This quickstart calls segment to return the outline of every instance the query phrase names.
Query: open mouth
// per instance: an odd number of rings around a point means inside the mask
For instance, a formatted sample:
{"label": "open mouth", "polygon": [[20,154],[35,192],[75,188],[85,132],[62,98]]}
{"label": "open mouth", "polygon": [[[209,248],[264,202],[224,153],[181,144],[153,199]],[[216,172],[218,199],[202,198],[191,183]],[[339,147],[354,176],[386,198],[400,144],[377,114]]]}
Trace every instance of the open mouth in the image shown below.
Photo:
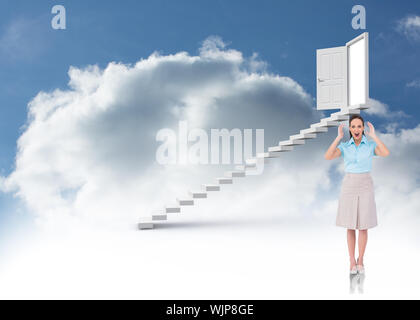
{"label": "open mouth", "polygon": [[353,134],[356,136],[354,137],[359,137],[360,134],[358,133]]}

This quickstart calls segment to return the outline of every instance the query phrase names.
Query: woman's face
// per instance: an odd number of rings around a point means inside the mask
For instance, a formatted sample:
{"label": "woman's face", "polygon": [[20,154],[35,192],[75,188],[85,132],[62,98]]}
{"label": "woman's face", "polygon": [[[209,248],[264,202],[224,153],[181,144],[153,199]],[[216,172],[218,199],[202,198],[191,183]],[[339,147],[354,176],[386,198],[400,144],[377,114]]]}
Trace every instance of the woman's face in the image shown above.
{"label": "woman's face", "polygon": [[352,121],[350,125],[350,131],[352,135],[354,140],[361,140],[363,134],[364,128],[363,122],[361,120],[356,118],[357,119],[352,120]]}

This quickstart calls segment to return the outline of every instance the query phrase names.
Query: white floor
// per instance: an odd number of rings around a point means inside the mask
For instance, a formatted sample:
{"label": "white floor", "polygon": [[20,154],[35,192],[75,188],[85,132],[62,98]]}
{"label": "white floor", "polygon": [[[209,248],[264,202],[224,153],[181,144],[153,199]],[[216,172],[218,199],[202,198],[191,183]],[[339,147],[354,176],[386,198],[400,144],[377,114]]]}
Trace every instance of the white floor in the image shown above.
{"label": "white floor", "polygon": [[385,224],[371,231],[365,260],[366,270],[362,295],[357,287],[351,295],[347,251],[344,229],[307,219],[275,219],[256,214],[253,219],[223,218],[218,214],[213,218],[197,219],[192,212],[182,216],[174,217],[159,228],[146,231],[103,231],[89,229],[55,234],[38,233],[22,236],[10,242],[0,261],[0,298],[81,299],[100,298],[125,299],[256,299],[331,298],[335,299],[408,298],[420,298],[418,290],[420,283],[420,261],[417,243],[412,239],[417,235],[405,233],[401,230],[391,230],[391,226]]}

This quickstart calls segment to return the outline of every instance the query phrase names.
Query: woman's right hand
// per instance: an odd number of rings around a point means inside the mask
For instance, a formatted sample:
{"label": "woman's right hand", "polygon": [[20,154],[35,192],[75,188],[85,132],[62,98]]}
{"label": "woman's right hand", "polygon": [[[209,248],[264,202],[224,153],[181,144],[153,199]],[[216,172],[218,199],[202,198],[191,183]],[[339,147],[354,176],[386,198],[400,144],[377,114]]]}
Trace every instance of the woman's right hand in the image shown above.
{"label": "woman's right hand", "polygon": [[340,124],[338,128],[338,132],[337,137],[341,140],[343,138],[344,134],[343,130],[344,124]]}
{"label": "woman's right hand", "polygon": [[337,138],[333,141],[328,149],[325,154],[324,157],[326,160],[331,160],[335,158],[338,158],[341,154],[341,152],[339,148],[337,148],[337,146],[339,143],[339,142],[343,137],[344,136],[343,129],[344,124],[340,124],[338,128],[338,131]]}

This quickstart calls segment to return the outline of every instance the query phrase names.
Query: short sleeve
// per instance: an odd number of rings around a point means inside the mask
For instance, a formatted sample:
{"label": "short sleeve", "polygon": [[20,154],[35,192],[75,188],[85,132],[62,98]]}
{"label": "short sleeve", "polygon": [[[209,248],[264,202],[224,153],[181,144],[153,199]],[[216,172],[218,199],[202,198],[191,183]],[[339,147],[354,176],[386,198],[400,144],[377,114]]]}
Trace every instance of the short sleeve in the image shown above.
{"label": "short sleeve", "polygon": [[341,156],[344,157],[344,150],[343,145],[344,145],[342,141],[337,147],[341,152]]}
{"label": "short sleeve", "polygon": [[375,149],[377,145],[377,144],[376,142],[372,140],[371,143],[372,152],[373,156],[379,156],[375,154]]}

